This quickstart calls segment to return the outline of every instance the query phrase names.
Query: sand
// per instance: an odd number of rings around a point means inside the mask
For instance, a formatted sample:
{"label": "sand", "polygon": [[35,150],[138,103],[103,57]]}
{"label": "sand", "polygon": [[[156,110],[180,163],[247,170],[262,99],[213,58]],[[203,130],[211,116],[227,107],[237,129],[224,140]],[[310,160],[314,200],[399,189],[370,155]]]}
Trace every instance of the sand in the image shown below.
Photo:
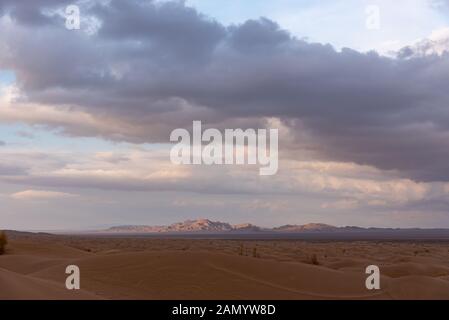
{"label": "sand", "polygon": [[[213,240],[81,237],[49,236],[27,236],[13,235],[6,255],[0,256],[0,299],[449,299],[449,245],[444,242],[310,242],[290,240]],[[81,271],[81,290],[70,291],[65,288],[65,267],[72,264],[79,266]],[[379,265],[381,274],[381,290],[367,290],[365,286],[365,267],[372,264]]]}

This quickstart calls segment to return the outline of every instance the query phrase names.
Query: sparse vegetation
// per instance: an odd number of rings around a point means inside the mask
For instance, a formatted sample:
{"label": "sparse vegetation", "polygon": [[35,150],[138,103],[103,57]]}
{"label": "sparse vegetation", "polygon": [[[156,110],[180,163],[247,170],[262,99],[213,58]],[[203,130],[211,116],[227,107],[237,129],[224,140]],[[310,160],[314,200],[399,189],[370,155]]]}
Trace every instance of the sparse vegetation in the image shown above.
{"label": "sparse vegetation", "polygon": [[253,250],[253,257],[256,258],[260,258],[260,256],[257,251],[257,247],[254,247]]}
{"label": "sparse vegetation", "polygon": [[8,243],[6,234],[2,231],[0,231],[0,255],[5,253],[7,243]]}
{"label": "sparse vegetation", "polygon": [[316,254],[312,254],[309,258],[310,259],[306,262],[313,265],[320,265],[320,263],[319,262]]}
{"label": "sparse vegetation", "polygon": [[243,255],[244,249],[244,248],[243,244],[240,244],[239,251],[239,255]]}

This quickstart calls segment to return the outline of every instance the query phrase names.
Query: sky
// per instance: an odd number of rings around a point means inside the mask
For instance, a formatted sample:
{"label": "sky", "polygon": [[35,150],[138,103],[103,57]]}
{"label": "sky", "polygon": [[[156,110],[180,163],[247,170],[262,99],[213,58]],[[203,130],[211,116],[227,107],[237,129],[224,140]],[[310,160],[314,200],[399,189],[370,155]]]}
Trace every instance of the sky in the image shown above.
{"label": "sky", "polygon": [[[228,1],[208,0],[167,1],[108,0],[36,0],[31,3],[9,0],[0,1],[0,228],[27,230],[79,230],[104,228],[115,225],[145,224],[158,225],[199,218],[235,223],[249,222],[266,227],[317,222],[341,226],[348,225],[388,227],[449,227],[449,52],[449,2],[442,0],[326,0]],[[194,120],[200,120],[206,128],[279,129],[279,170],[275,176],[260,176],[255,165],[176,165],[170,162],[170,133],[177,128],[191,129]],[[80,8],[80,30],[66,29],[65,7],[74,4]]]}

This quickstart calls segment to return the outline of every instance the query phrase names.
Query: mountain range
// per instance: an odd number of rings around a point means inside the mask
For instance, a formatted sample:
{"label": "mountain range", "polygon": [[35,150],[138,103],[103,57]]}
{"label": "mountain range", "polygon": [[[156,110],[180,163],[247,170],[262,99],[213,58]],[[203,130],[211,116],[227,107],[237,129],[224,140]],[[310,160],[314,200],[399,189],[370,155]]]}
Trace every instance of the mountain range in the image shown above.
{"label": "mountain range", "polygon": [[[225,222],[212,221],[208,219],[199,219],[197,220],[187,220],[183,222],[174,223],[170,225],[160,226],[136,225],[128,225],[111,227],[103,232],[112,233],[192,233],[196,232],[219,233],[238,232],[245,233],[262,232],[291,233],[314,232],[362,231],[365,230],[375,230],[378,228],[369,228],[369,229],[358,227],[338,227],[326,224],[318,223],[311,223],[303,225],[285,225],[273,228],[263,228],[249,223],[233,225]],[[377,229],[381,231],[385,229]]]}

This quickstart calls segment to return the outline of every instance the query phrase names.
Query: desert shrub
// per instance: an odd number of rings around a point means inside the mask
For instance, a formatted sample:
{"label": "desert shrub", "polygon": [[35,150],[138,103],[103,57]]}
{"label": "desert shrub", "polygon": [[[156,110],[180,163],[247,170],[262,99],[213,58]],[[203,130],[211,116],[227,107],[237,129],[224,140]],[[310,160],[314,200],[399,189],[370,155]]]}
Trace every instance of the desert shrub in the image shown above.
{"label": "desert shrub", "polygon": [[0,231],[0,255],[5,253],[7,243],[7,241],[8,243],[6,234],[2,231]]}
{"label": "desert shrub", "polygon": [[316,254],[312,254],[309,258],[309,259],[308,263],[313,265],[317,265],[321,264],[319,262]]}
{"label": "desert shrub", "polygon": [[254,247],[253,250],[253,257],[256,258],[260,258],[260,256],[258,252],[257,251],[257,247]]}

